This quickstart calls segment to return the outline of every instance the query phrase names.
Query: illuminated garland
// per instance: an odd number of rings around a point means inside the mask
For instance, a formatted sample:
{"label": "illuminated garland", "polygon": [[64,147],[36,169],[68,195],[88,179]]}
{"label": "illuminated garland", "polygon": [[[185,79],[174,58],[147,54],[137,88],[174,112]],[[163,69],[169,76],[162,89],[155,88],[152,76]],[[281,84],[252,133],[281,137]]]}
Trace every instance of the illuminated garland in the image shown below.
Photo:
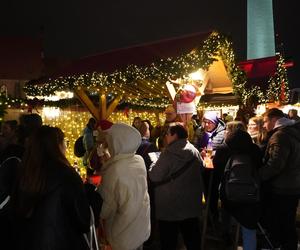
{"label": "illuminated garland", "polygon": [[269,79],[268,84],[268,88],[266,92],[267,100],[265,101],[270,102],[278,102],[284,104],[288,103],[289,99],[289,95],[288,94],[289,90],[288,83],[286,68],[284,66],[284,60],[283,58],[280,54],[277,61],[277,68],[275,74]]}
{"label": "illuminated garland", "polygon": [[14,107],[15,108],[19,108],[23,109],[27,107],[25,100],[19,98],[15,98],[7,97],[6,95],[0,94],[0,121],[2,121],[4,116],[7,112],[7,109],[10,108]]}
{"label": "illuminated garland", "polygon": [[284,65],[284,58],[278,53],[276,64],[277,64],[275,74],[269,79],[267,84],[268,88],[264,92],[260,87],[256,85],[252,85],[250,88],[246,88],[244,84],[239,84],[233,87],[234,89],[239,88],[237,89],[241,90],[240,95],[243,105],[252,105],[263,104],[271,102],[279,102],[283,104],[288,103],[289,99],[288,95],[289,89],[286,69]]}
{"label": "illuminated garland", "polygon": [[6,101],[6,97],[4,95],[0,95],[0,121],[2,121],[4,116],[7,112],[6,113],[7,106]]}
{"label": "illuminated garland", "polygon": [[236,97],[239,105],[244,106],[273,101],[277,101],[287,102],[288,98],[286,93],[283,101],[283,93],[288,91],[288,83],[282,57],[280,55],[277,64],[277,70],[274,77],[270,78],[267,92],[261,90],[259,86],[246,87],[247,78],[245,72],[240,69],[236,64],[232,44],[227,37],[216,32],[212,32],[207,39],[194,50],[187,54],[174,58],[162,59],[146,67],[141,67],[134,65],[128,65],[126,69],[121,71],[117,70],[111,74],[100,72],[96,72],[57,78],[58,79],[49,79],[42,84],[25,84],[24,91],[31,96],[47,96],[52,94],[58,90],[69,90],[73,91],[77,88],[82,87],[90,93],[101,92],[115,96],[122,96],[127,105],[135,108],[146,109],[161,109],[168,105],[170,101],[166,93],[165,82],[171,79],[183,78],[188,76],[188,74],[200,68],[207,70],[217,57],[221,58],[224,63],[233,85],[233,93]]}
{"label": "illuminated garland", "polygon": [[[37,99],[38,98],[32,99],[27,99],[15,98],[5,97],[4,95],[0,95],[0,122],[4,116],[7,112],[5,111],[9,108],[19,108],[26,111],[43,107],[47,106],[48,107],[58,107],[62,109],[78,110],[82,111],[86,109],[82,104],[77,98],[65,99],[61,99],[57,101],[49,101]],[[121,101],[117,107],[116,107],[115,111],[122,111],[125,109],[130,109],[135,110],[140,112],[149,111],[162,112],[165,106],[158,103],[156,105],[151,107],[145,106],[142,102],[134,103],[135,102],[129,103],[125,101]],[[98,96],[90,96],[91,100],[96,103],[98,100]]]}
{"label": "illuminated garland", "polygon": [[[68,159],[72,165],[76,162],[80,167],[83,167],[82,160],[74,155],[74,144],[77,138],[81,135],[84,128],[87,122],[91,116],[89,112],[85,111],[81,111],[79,112],[75,110],[63,109],[60,110],[60,115],[56,117],[49,117],[42,109],[38,109],[39,114],[41,114],[43,120],[43,124],[48,125],[54,126],[58,127],[62,129],[65,135],[68,146],[66,154]],[[131,125],[133,121],[134,117],[141,117],[141,119],[148,119],[151,123],[153,127],[164,122],[164,117],[163,113],[145,112],[139,112],[129,109],[125,112],[113,112],[110,117],[110,121],[114,123],[120,122],[125,123]]]}
{"label": "illuminated garland", "polygon": [[212,32],[207,39],[194,50],[187,54],[173,58],[162,59],[146,67],[141,67],[134,65],[130,65],[124,70],[117,70],[111,74],[100,72],[87,73],[76,76],[60,77],[56,79],[48,79],[43,85],[37,84],[25,84],[24,91],[31,96],[38,96],[36,95],[48,96],[58,90],[74,90],[79,87],[85,88],[88,92],[101,91],[115,95],[121,95],[126,102],[138,106],[158,108],[162,108],[167,105],[170,101],[166,94],[165,82],[171,79],[183,78],[188,76],[192,72],[200,68],[207,70],[212,63],[217,60],[217,56],[222,59],[232,78],[233,83],[237,86],[235,91],[238,95],[239,91],[238,88],[241,80],[243,80],[241,72],[235,64],[235,60],[231,42],[223,35],[216,32]]}

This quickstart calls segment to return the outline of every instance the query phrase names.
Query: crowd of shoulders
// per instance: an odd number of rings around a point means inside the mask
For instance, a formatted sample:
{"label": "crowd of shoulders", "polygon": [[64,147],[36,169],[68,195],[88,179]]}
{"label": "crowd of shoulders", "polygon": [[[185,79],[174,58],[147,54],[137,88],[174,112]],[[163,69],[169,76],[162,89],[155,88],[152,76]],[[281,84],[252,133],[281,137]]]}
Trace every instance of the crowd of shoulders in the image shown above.
{"label": "crowd of shoulders", "polygon": [[[198,233],[199,216],[203,207],[201,202],[208,189],[206,174],[213,172],[211,192],[218,198],[226,164],[232,155],[236,153],[246,154],[251,157],[265,192],[278,195],[300,195],[300,154],[300,123],[294,113],[289,117],[277,109],[271,109],[261,116],[251,117],[245,125],[242,121],[234,121],[231,116],[218,117],[217,112],[206,112],[199,120],[189,124],[180,123],[180,117],[172,106],[165,110],[166,118],[164,125],[153,127],[150,121],[136,117],[132,125],[107,123],[105,128],[92,117],[83,131],[83,142],[86,152],[83,158],[84,164],[89,168],[91,151],[98,154],[97,166],[90,171],[102,175],[102,181],[99,187],[85,184],[65,156],[66,150],[63,133],[59,128],[43,125],[40,116],[34,115],[21,117],[19,124],[15,121],[4,122],[0,139],[0,159],[1,163],[0,180],[1,199],[8,195],[10,208],[9,215],[0,213],[1,219],[7,227],[1,227],[1,238],[5,243],[14,242],[10,249],[43,249],[50,246],[54,249],[88,249],[84,234],[88,233],[90,225],[90,206],[92,207],[98,224],[99,220],[105,220],[104,226],[108,240],[113,249],[138,249],[151,235],[152,216],[159,221],[162,240],[166,247],[173,243],[164,238],[172,226],[178,226],[189,221]],[[228,202],[225,197],[222,201],[231,214],[237,218],[241,225],[251,229],[255,227],[260,215],[257,204],[249,206]],[[196,237],[190,241],[197,247],[200,243]],[[213,169],[208,169],[206,158],[211,160]],[[96,141],[94,129],[97,128],[98,136]],[[189,232],[181,228],[183,234]],[[211,208],[217,205],[212,201]],[[174,234],[173,241],[178,236]]]}

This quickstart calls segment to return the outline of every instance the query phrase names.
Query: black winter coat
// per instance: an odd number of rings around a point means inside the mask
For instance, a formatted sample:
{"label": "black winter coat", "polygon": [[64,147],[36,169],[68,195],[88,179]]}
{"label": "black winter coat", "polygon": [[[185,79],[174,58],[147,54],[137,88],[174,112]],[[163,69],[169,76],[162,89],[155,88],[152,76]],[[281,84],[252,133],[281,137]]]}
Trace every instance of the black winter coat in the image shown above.
{"label": "black winter coat", "polygon": [[[89,231],[90,217],[90,213],[88,201],[84,189],[82,181],[80,177],[72,167],[62,166],[56,166],[49,170],[46,187],[47,192],[42,197],[39,201],[32,214],[26,219],[15,214],[14,229],[15,244],[17,244],[16,249],[21,250],[79,250],[83,250],[88,249],[82,233]],[[22,193],[17,194],[26,199],[26,194]]]}
{"label": "black winter coat", "polygon": [[269,134],[270,138],[268,142],[265,154],[264,160],[264,164],[259,172],[264,185],[264,191],[284,195],[300,195],[300,133],[300,122],[298,122],[293,125],[287,126],[282,126],[273,130]]}
{"label": "black winter coat", "polygon": [[[215,156],[213,160],[214,166],[214,178],[218,178],[221,183],[224,172],[225,166],[228,160],[233,153],[245,153],[249,154],[257,167],[258,169],[262,163],[262,154],[258,146],[252,142],[250,135],[246,132],[239,130],[227,136],[224,144],[217,149]],[[260,216],[260,203],[252,204],[243,204],[239,203],[231,202],[227,200],[224,194],[221,194],[222,205],[227,212],[233,216],[240,224],[247,228],[256,228],[256,226]]]}
{"label": "black winter coat", "polygon": [[[14,144],[10,144],[5,150],[0,153],[0,203],[7,199],[8,195],[11,196],[12,191],[14,183],[16,179],[18,169],[20,164],[19,162],[23,155],[24,147]],[[11,220],[12,214],[11,216],[10,202],[8,201],[6,205],[0,211],[0,235],[1,249],[13,249],[11,245],[14,240],[12,238],[12,225]]]}

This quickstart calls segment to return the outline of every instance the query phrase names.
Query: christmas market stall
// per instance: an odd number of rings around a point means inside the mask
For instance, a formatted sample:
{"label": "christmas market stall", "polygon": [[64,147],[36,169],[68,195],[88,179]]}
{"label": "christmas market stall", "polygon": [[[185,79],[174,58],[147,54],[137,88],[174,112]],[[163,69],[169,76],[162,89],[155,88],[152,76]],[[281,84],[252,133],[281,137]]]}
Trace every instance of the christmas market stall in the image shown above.
{"label": "christmas market stall", "polygon": [[[246,73],[236,64],[231,42],[225,35],[214,32],[209,33],[200,33],[116,50],[101,54],[80,59],[51,77],[29,81],[24,88],[28,99],[23,110],[27,109],[31,111],[44,107],[44,122],[61,127],[65,133],[72,149],[75,140],[81,132],[90,115],[98,120],[108,119],[114,122],[119,121],[130,123],[134,116],[139,116],[143,119],[150,119],[153,125],[163,122],[164,118],[162,112],[167,105],[172,103],[180,113],[183,121],[187,122],[195,111],[201,109],[218,109],[222,112],[222,108],[235,107],[230,111],[235,112],[240,107],[246,107],[251,99],[257,102],[264,102],[262,91],[258,86],[246,86],[247,82]],[[69,156],[72,163],[75,159],[70,149]],[[84,113],[80,113],[83,109],[89,111]],[[272,79],[277,82],[275,75]],[[73,94],[78,98],[71,98]]]}
{"label": "christmas market stall", "polygon": [[[239,69],[235,64],[235,59],[231,44],[227,37],[216,32],[209,33],[199,33],[177,38],[163,40],[147,44],[112,51],[98,55],[83,58],[64,70],[49,78],[42,81],[31,81],[24,87],[28,96],[47,96],[52,95],[58,91],[73,91],[79,99],[94,117],[99,120],[109,118],[113,111],[127,108],[134,109],[159,111],[175,99],[181,102],[180,97],[185,92],[196,92],[196,104],[201,103],[201,96],[208,94],[228,94],[233,93],[233,85],[238,82],[241,75]],[[192,85],[189,91],[183,86]]]}
{"label": "christmas market stall", "polygon": [[243,72],[245,72],[245,82],[244,86],[241,90],[242,105],[246,113],[250,115],[257,114],[262,114],[267,108],[278,107],[283,108],[289,104],[290,95],[289,92],[289,87],[287,73],[287,69],[293,66],[293,62],[285,62],[283,57],[278,53],[276,56],[264,58],[248,60],[239,63],[239,66]]}

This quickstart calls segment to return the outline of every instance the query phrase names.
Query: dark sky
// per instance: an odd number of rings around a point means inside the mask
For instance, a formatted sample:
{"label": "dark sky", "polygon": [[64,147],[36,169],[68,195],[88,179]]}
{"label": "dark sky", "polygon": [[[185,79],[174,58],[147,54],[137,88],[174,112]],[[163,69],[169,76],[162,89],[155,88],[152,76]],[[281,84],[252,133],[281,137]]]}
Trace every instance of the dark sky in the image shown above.
{"label": "dark sky", "polygon": [[[75,58],[89,55],[113,49],[175,36],[196,32],[215,30],[223,32],[231,37],[238,62],[246,59],[246,26],[247,0],[210,0],[206,1],[196,0],[154,0],[150,1],[136,0],[44,0],[21,1],[11,0],[1,4],[0,27],[0,35],[37,35],[42,25],[44,29],[45,54],[49,57],[60,57]],[[297,15],[296,0],[274,0],[274,11],[275,31],[278,35],[277,42],[283,48],[286,58],[293,59],[295,66],[288,72],[291,85],[300,87],[300,53],[296,45],[300,44],[297,32],[298,28],[296,20]]]}

